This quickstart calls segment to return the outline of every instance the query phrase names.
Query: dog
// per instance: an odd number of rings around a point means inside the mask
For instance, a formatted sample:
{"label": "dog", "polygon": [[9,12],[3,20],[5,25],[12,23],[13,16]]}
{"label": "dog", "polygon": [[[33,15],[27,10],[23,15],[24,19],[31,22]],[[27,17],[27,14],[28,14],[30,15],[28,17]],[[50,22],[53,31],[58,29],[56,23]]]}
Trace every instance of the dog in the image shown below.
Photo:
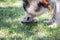
{"label": "dog", "polygon": [[23,22],[35,22],[39,21],[34,18],[43,14],[47,11],[50,10],[50,13],[52,13],[52,8],[48,0],[23,0],[23,7],[26,13],[25,12],[25,16],[23,20],[20,21]]}

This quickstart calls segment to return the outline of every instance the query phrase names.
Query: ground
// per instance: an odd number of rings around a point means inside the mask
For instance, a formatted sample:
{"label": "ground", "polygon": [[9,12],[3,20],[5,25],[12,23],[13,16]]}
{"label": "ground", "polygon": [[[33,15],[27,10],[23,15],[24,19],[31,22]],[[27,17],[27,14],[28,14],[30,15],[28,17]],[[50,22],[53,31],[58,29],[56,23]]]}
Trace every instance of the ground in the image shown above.
{"label": "ground", "polygon": [[[0,40],[60,40],[60,26],[59,26],[56,28],[48,28],[48,25],[50,24],[44,24],[43,22],[44,20],[49,18],[50,17],[49,13],[47,13],[43,15],[38,17],[39,18],[39,22],[37,23],[21,23],[20,21],[24,16],[25,11],[24,10],[22,6],[22,1],[18,1],[18,0],[15,2],[16,1],[11,2],[11,0],[10,1],[6,0],[7,1],[2,0],[4,1],[1,0],[0,3]],[[18,4],[18,5],[17,6],[17,4]]]}

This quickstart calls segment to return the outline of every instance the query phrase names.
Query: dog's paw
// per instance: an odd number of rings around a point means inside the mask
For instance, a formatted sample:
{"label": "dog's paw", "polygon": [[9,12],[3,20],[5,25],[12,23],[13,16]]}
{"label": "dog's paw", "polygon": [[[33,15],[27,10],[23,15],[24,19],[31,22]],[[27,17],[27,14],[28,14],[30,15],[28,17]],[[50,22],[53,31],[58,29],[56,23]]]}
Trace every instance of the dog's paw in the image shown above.
{"label": "dog's paw", "polygon": [[57,24],[56,23],[52,23],[54,24],[47,26],[50,28],[56,28],[57,26]]}

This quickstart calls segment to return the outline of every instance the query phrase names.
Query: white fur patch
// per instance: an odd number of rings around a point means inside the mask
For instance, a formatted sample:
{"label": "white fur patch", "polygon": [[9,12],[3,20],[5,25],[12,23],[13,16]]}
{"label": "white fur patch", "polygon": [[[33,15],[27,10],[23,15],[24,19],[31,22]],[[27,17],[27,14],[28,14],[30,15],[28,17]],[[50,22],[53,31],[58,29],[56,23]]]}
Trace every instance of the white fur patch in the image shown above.
{"label": "white fur patch", "polygon": [[50,28],[56,28],[57,27],[57,23],[52,23],[54,24],[47,26]]}
{"label": "white fur patch", "polygon": [[56,3],[57,7],[56,5],[57,9],[57,12],[60,12],[60,3],[58,2]]}
{"label": "white fur patch", "polygon": [[35,13],[35,9],[37,8],[37,2],[33,1],[35,2],[31,2],[29,7],[27,9],[28,13]]}

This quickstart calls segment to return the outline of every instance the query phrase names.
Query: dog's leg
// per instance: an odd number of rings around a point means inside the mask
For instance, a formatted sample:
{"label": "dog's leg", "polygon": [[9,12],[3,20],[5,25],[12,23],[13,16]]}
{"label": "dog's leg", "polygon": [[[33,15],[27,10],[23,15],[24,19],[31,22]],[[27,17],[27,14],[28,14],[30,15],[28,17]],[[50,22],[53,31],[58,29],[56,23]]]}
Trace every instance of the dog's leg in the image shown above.
{"label": "dog's leg", "polygon": [[58,27],[56,26],[60,24],[60,5],[59,7],[60,4],[58,3],[56,3],[56,7],[55,12],[53,15],[53,20],[54,18],[53,22],[54,21],[52,25],[48,26],[49,27],[54,28]]}
{"label": "dog's leg", "polygon": [[55,22],[56,18],[56,5],[54,1],[53,5],[54,3],[54,8],[50,19],[44,21],[44,23],[48,23],[46,24],[51,23]]}

